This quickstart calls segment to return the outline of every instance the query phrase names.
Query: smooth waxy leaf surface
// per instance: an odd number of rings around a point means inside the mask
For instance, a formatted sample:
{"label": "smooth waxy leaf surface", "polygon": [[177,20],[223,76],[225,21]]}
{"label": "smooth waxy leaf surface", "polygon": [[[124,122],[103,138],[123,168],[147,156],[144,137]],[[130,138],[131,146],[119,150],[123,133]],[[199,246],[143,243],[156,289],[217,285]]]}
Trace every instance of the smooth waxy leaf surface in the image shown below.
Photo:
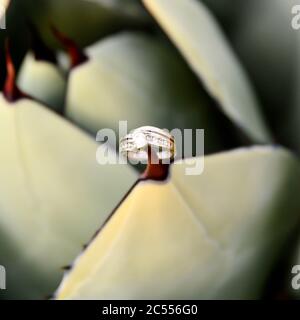
{"label": "smooth waxy leaf surface", "polygon": [[223,298],[259,298],[272,265],[288,235],[293,229],[299,215],[300,204],[298,193],[300,182],[299,162],[285,150],[268,147],[255,147],[206,157],[203,175],[187,176],[185,171],[191,164],[187,162],[173,165],[170,178],[166,183],[140,182],[113,215],[111,219],[99,233],[90,245],[75,262],[72,269],[65,277],[57,292],[57,299],[118,299]]}
{"label": "smooth waxy leaf surface", "polygon": [[8,279],[9,286],[1,295],[24,298],[44,298],[47,294],[51,294],[57,285],[62,274],[61,268],[71,262],[91,236],[97,226],[101,225],[109,213],[136,180],[136,176],[127,166],[109,165],[99,165],[96,161],[97,144],[88,136],[51,111],[32,101],[23,99],[13,104],[8,104],[1,94],[0,101],[0,126],[1,130],[0,141],[1,148],[0,153],[1,162],[0,169],[0,226],[1,232],[0,251],[1,263],[9,270]]}
{"label": "smooth waxy leaf surface", "polygon": [[181,52],[195,72],[203,82],[208,91],[216,100],[224,112],[255,141],[262,142],[270,142],[270,136],[260,113],[260,106],[251,87],[243,69],[222,33],[214,18],[201,2],[194,0],[142,0],[157,21]]}
{"label": "smooth waxy leaf surface", "polygon": [[66,116],[83,128],[94,134],[102,128],[110,128],[118,131],[119,120],[127,120],[129,130],[142,126],[149,125],[171,130],[175,128],[183,129],[196,128],[206,129],[206,141],[207,151],[213,149],[219,141],[213,115],[210,116],[207,101],[202,93],[197,80],[175,52],[157,39],[140,33],[124,33],[100,42],[90,47],[87,51],[90,60],[74,69],[70,76],[66,102]]}
{"label": "smooth waxy leaf surface", "polygon": [[21,89],[28,94],[43,103],[57,111],[59,111],[63,109],[65,95],[66,89],[66,80],[61,70],[57,66],[52,63],[45,61],[40,61],[35,59],[32,53],[28,53],[23,62],[21,66],[18,77],[18,84]]}
{"label": "smooth waxy leaf surface", "polygon": [[[2,8],[7,8],[10,2],[10,0],[0,0],[0,4]],[[4,13],[5,12],[1,12],[0,18],[3,17]]]}

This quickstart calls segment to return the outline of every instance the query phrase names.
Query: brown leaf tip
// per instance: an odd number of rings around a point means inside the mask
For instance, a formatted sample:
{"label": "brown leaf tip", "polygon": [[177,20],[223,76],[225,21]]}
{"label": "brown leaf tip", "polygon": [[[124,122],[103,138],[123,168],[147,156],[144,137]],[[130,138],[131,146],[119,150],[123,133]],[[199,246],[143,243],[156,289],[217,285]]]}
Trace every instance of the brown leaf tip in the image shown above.
{"label": "brown leaf tip", "polygon": [[63,266],[61,269],[64,271],[68,271],[72,269],[72,265],[65,265],[67,266]]}
{"label": "brown leaf tip", "polygon": [[82,64],[88,60],[88,58],[83,51],[73,40],[69,38],[55,27],[52,24],[51,29],[55,37],[62,45],[67,51],[70,59],[71,61],[71,67],[74,68],[79,65]]}
{"label": "brown leaf tip", "polygon": [[6,67],[7,74],[3,89],[3,94],[6,99],[10,102],[14,102],[22,98],[24,98],[29,97],[21,91],[17,86],[16,81],[16,73],[14,64],[11,56],[9,40],[7,39],[6,38],[5,45]]}
{"label": "brown leaf tip", "polygon": [[146,180],[163,181],[167,180],[167,179],[169,175],[170,164],[163,163],[163,161],[158,159],[158,158],[155,152],[153,151],[152,150],[150,146],[148,146],[148,164],[143,174],[141,175],[140,180]]}

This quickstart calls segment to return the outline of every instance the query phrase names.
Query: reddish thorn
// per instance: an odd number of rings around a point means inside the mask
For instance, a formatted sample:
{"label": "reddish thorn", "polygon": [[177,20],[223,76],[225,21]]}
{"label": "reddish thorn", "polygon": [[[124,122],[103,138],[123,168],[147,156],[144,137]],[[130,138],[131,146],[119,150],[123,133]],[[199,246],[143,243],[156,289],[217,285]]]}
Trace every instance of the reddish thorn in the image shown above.
{"label": "reddish thorn", "polygon": [[63,271],[67,271],[71,270],[72,266],[68,265],[69,266],[65,266],[61,268]]}
{"label": "reddish thorn", "polygon": [[16,82],[16,73],[13,61],[10,52],[9,44],[9,40],[7,38],[5,42],[6,65],[7,74],[6,79],[4,84],[3,93],[4,97],[10,102],[14,102],[22,98],[27,98],[29,97],[25,94],[17,87]]}
{"label": "reddish thorn", "polygon": [[169,174],[169,172],[170,164],[165,164],[160,160],[158,158],[155,152],[152,152],[151,146],[148,146],[148,164],[146,169],[142,175],[140,179],[141,180],[148,180],[163,181],[167,179]]}
{"label": "reddish thorn", "polygon": [[87,61],[89,59],[88,58],[75,42],[66,36],[61,32],[58,30],[53,26],[51,26],[52,31],[57,40],[62,44],[67,51],[69,56],[71,60],[71,67],[74,68],[79,65]]}

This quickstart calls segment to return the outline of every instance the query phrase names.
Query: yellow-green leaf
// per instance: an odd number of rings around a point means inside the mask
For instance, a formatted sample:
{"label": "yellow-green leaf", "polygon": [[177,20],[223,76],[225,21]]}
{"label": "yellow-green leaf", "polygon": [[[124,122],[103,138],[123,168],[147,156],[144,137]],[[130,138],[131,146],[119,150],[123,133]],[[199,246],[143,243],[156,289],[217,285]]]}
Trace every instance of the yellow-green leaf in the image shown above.
{"label": "yellow-green leaf", "polygon": [[[0,2],[1,8],[5,8],[5,10],[8,6],[10,2],[10,0],[0,0]],[[0,18],[2,18],[5,13],[6,12],[1,12]]]}
{"label": "yellow-green leaf", "polygon": [[[186,170],[191,164],[186,160],[181,164],[173,164],[170,179],[164,183],[141,182],[137,185],[88,247],[76,260],[71,271],[66,275],[57,292],[57,299],[165,299],[226,298],[259,298],[273,264],[288,236],[294,227],[299,215],[300,203],[298,192],[300,185],[300,170],[298,160],[284,150],[270,147],[256,147],[205,157],[205,168],[202,175],[186,176]],[[194,158],[194,162],[200,159]]]}
{"label": "yellow-green leaf", "polygon": [[214,120],[207,105],[207,100],[200,89],[197,80],[175,52],[161,41],[154,37],[148,36],[142,33],[122,33],[102,41],[87,49],[88,61],[72,70],[70,75],[66,103],[66,116],[83,128],[94,134],[102,128],[110,128],[117,131],[120,120],[128,120],[128,130],[147,125],[170,129],[178,128],[182,129],[197,128],[206,130],[206,151],[210,151],[218,145],[220,140]]}
{"label": "yellow-green leaf", "polygon": [[23,62],[20,70],[18,76],[18,84],[21,89],[25,92],[41,102],[57,111],[63,110],[65,96],[66,86],[66,80],[63,73],[57,66],[50,62],[36,60],[32,53],[28,53]]}
{"label": "yellow-green leaf", "polygon": [[209,93],[217,100],[223,111],[255,141],[260,142],[270,142],[270,135],[260,112],[260,106],[253,91],[246,75],[234,53],[222,33],[217,23],[206,7],[201,2],[194,0],[142,0],[157,21],[181,52],[192,68],[203,82]]}
{"label": "yellow-green leaf", "polygon": [[1,160],[0,171],[0,252],[1,262],[9,271],[7,275],[9,285],[6,291],[1,291],[1,296],[16,298],[43,298],[56,288],[62,275],[62,267],[70,263],[79,252],[99,225],[103,223],[109,213],[136,180],[136,176],[129,167],[122,165],[99,165],[96,161],[97,144],[87,135],[53,112],[30,100],[22,99],[13,104],[7,102],[1,94],[0,99],[0,156]]}

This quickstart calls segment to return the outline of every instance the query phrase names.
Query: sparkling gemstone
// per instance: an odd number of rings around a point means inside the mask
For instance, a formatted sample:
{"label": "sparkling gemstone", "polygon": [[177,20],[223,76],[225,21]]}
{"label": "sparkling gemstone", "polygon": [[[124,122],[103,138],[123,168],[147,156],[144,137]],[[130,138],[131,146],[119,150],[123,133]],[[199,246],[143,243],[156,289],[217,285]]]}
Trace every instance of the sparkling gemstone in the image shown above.
{"label": "sparkling gemstone", "polygon": [[138,133],[134,135],[134,139],[136,147],[138,148],[142,148],[146,146],[147,145],[147,141],[144,134],[140,133]]}

